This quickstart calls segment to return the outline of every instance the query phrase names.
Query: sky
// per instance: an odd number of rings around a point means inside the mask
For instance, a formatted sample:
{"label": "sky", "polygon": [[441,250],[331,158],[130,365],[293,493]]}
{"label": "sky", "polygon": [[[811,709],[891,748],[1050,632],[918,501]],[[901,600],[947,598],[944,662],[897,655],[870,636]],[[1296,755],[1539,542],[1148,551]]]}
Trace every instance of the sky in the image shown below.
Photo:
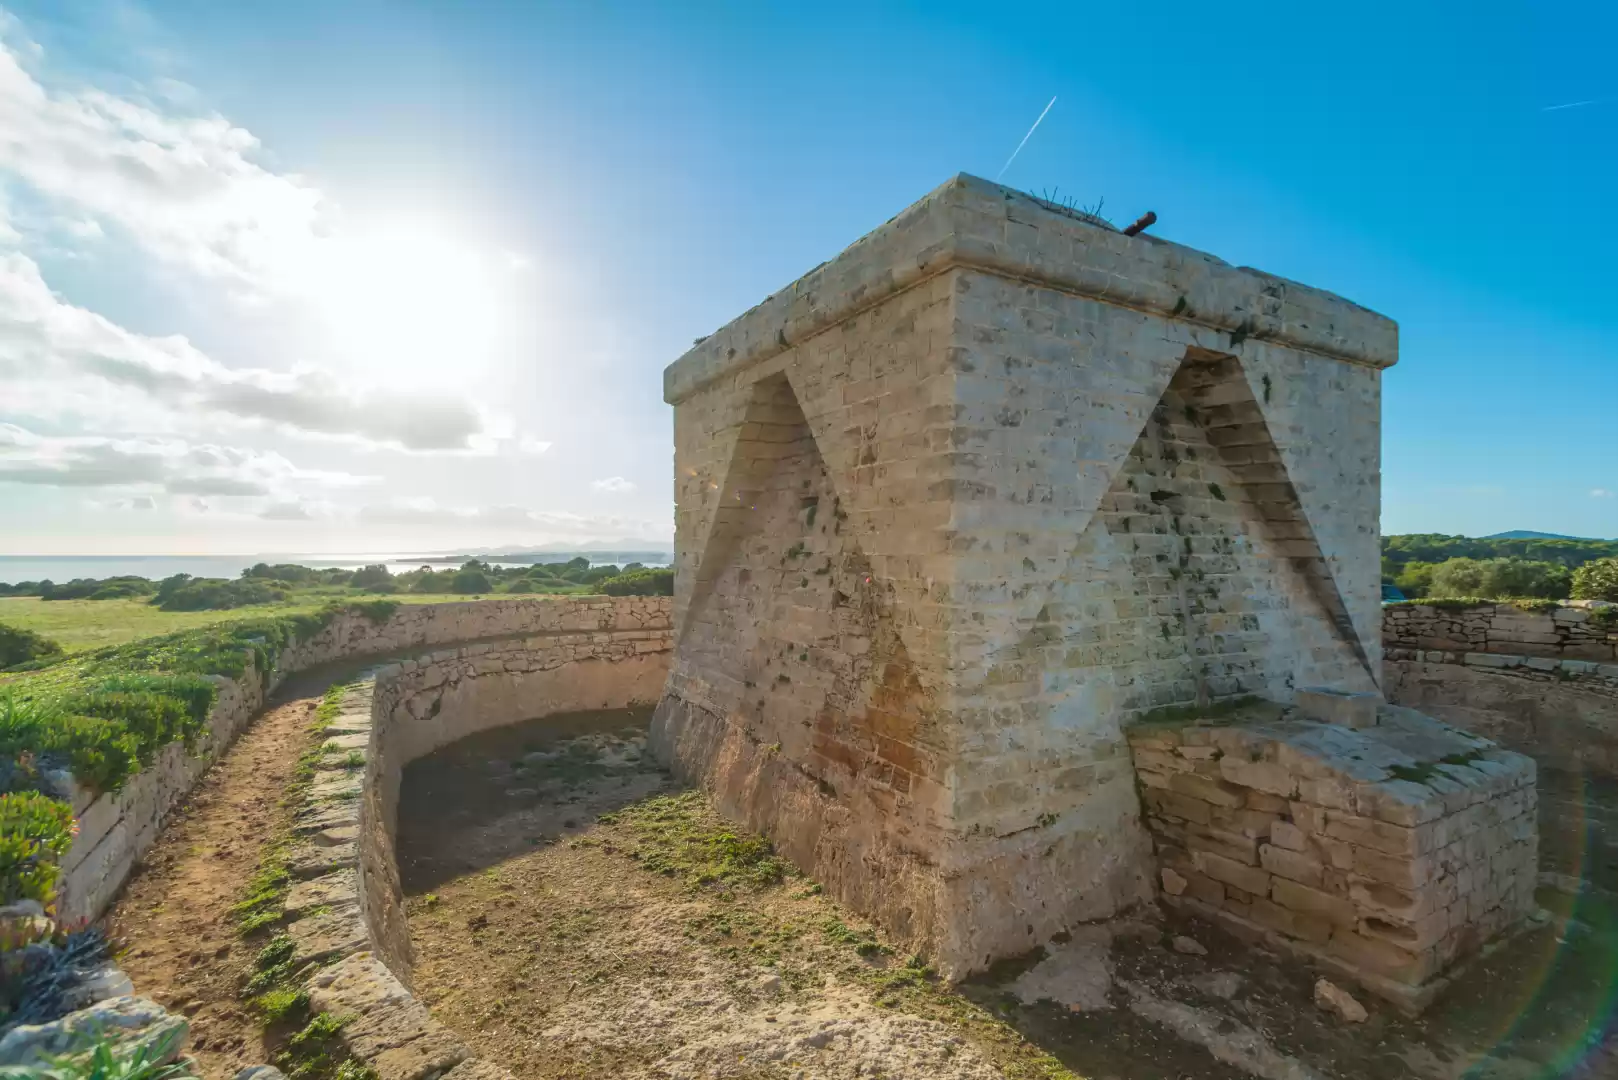
{"label": "sky", "polygon": [[[1383,531],[1483,534],[1512,528],[1618,538],[1618,373],[1612,255],[1618,248],[1618,7],[1596,4],[1276,6],[1157,3],[1146,18],[1126,5],[571,3],[509,2],[0,0],[0,554],[351,552],[662,540],[672,535],[672,425],[660,373],[689,346],[961,171],[1092,205],[1121,224],[1153,209],[1157,235],[1346,296],[1400,322],[1401,362],[1384,375]],[[1053,96],[1055,103],[1008,167],[1007,159]]]}

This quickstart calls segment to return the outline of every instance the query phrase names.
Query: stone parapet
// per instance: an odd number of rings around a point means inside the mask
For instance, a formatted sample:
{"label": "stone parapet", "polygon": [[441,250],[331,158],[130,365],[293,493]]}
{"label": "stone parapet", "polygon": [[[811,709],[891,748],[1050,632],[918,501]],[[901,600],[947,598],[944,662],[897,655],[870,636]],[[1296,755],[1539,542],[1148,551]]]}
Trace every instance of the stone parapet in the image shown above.
{"label": "stone parapet", "polygon": [[1386,605],[1382,614],[1383,642],[1386,648],[1462,654],[1494,654],[1613,664],[1618,661],[1618,605],[1590,602],[1510,604],[1506,603],[1436,601],[1430,604],[1418,602]]}
{"label": "stone parapet", "polygon": [[551,714],[652,704],[662,692],[671,644],[668,624],[643,617],[650,608],[625,602],[612,622],[589,619],[592,628],[478,643],[419,656],[374,670],[346,689],[310,783],[294,816],[294,838],[286,862],[295,880],[282,905],[297,962],[328,964],[306,984],[312,1009],[352,1018],[339,1032],[348,1052],[374,1069],[380,1080],[419,1080],[427,1076],[497,1080],[510,1074],[475,1056],[459,1037],[432,1018],[409,991],[412,952],[395,854],[398,802],[403,769],[409,762],[474,733]]}
{"label": "stone parapet", "polygon": [[1446,974],[1532,910],[1537,874],[1536,770],[1533,760],[1399,706],[1382,706],[1375,727],[1352,729],[1302,718],[1298,711],[1260,703],[1214,720],[1137,724],[1128,733],[1166,901],[1325,966],[1412,1012],[1423,1008],[1446,983]]}
{"label": "stone parapet", "polygon": [[1423,711],[1533,757],[1547,767],[1618,776],[1618,663],[1517,655],[1393,647],[1386,650],[1384,685],[1388,700]]}
{"label": "stone parapet", "polygon": [[380,622],[355,609],[340,612],[320,631],[285,648],[274,671],[264,673],[250,665],[235,679],[218,678],[219,692],[202,735],[189,751],[177,742],[159,749],[152,764],[128,779],[118,792],[95,795],[78,788],[70,796],[80,831],[62,861],[63,877],[58,902],[59,917],[68,922],[96,918],[106,909],[138,859],[154,842],[169,812],[231,743],[288,675],[313,667],[345,660],[402,654],[452,643],[542,635],[641,631],[649,636],[666,635],[672,615],[672,601],[662,597],[572,597],[507,599],[443,604],[400,604]]}

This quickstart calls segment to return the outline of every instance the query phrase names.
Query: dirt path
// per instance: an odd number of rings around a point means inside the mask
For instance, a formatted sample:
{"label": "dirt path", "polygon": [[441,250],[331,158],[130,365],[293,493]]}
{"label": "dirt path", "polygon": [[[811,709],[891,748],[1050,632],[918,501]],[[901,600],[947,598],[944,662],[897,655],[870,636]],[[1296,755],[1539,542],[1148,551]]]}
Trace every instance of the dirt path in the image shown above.
{"label": "dirt path", "polygon": [[169,819],[159,839],[130,878],[106,920],[113,936],[131,947],[119,962],[139,992],[191,1018],[190,1049],[207,1077],[231,1077],[241,1068],[268,1060],[259,1025],[239,996],[243,974],[252,961],[253,947],[238,938],[231,909],[258,867],[264,845],[277,834],[283,815],[280,803],[303,748],[323,684],[309,683],[287,687],[276,702],[254,722]]}

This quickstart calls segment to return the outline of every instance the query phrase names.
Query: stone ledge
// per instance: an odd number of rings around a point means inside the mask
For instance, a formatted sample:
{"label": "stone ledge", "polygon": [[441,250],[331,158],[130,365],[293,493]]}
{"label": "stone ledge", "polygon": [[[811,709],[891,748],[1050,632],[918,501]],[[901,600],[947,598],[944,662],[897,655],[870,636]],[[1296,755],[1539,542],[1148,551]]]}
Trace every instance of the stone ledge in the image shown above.
{"label": "stone ledge", "polygon": [[1390,367],[1397,359],[1397,328],[1393,321],[1335,295],[1248,268],[1236,268],[1211,255],[1146,234],[1133,237],[1091,223],[1022,192],[961,173],[853,245],[703,340],[664,371],[664,400],[675,405],[707,385],[782,352],[910,287],[955,267],[966,268],[1036,284],[1121,307],[1145,311],[1376,368]]}
{"label": "stone ledge", "polygon": [[1537,859],[1535,762],[1406,708],[1384,705],[1375,710],[1375,726],[1352,728],[1301,717],[1305,710],[1255,702],[1213,719],[1145,722],[1127,730],[1165,893],[1172,901],[1201,905],[1227,925],[1315,959],[1329,959],[1332,971],[1418,1012],[1453,967],[1520,920],[1532,908]]}
{"label": "stone ledge", "polygon": [[1385,661],[1451,664],[1529,680],[1575,685],[1582,689],[1618,692],[1618,664],[1576,659],[1560,659],[1537,656],[1398,647],[1389,647],[1384,652]]}

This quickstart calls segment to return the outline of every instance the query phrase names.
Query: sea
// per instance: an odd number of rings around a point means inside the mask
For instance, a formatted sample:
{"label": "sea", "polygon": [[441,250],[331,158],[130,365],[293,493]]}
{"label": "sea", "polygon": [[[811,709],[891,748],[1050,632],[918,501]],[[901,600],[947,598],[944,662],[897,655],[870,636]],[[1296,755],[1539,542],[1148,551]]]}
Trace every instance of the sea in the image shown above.
{"label": "sea", "polygon": [[[382,562],[395,574],[429,565],[436,569],[455,566],[471,558],[487,558],[480,555],[452,554],[377,553],[226,555],[124,555],[66,556],[0,555],[0,583],[48,580],[59,583],[79,578],[102,578],[134,575],[157,581],[181,572],[195,577],[236,578],[244,570],[260,562],[294,564],[320,568],[353,569]],[[567,561],[580,556],[590,559],[592,565],[638,562],[648,566],[667,566],[672,558],[668,551],[624,551],[611,551],[525,553],[511,560],[485,559],[495,566],[514,566]]]}

